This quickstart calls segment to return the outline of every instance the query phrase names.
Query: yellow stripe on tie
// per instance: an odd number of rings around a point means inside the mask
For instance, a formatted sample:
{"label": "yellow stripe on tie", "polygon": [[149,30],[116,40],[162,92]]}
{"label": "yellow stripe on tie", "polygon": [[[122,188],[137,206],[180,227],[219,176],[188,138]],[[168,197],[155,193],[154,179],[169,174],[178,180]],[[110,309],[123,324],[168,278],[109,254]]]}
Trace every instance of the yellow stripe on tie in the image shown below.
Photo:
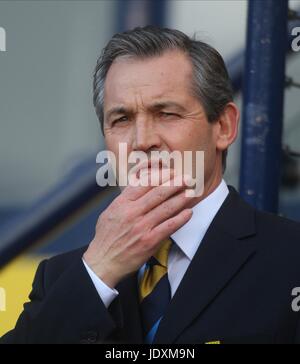
{"label": "yellow stripe on tie", "polygon": [[172,242],[170,239],[165,239],[161,244],[157,252],[152,256],[158,261],[160,265],[155,265],[154,267],[148,266],[146,268],[141,281],[139,289],[140,293],[140,302],[152,292],[156,285],[165,274],[167,274],[167,270],[168,256],[169,252]]}

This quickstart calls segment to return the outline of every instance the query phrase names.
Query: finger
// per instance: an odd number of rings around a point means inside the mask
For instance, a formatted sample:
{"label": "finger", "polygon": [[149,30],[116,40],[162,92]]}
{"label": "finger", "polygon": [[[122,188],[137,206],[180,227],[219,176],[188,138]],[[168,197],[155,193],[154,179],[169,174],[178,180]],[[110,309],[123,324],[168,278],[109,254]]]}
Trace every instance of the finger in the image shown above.
{"label": "finger", "polygon": [[156,207],[160,205],[165,201],[182,190],[186,188],[190,177],[188,176],[176,176],[176,177],[149,191],[143,196],[139,199],[138,203],[139,205],[138,209],[141,214],[145,214],[152,210]]}
{"label": "finger", "polygon": [[149,212],[144,218],[145,223],[148,226],[153,227],[158,225],[164,221],[172,217],[179,212],[187,207],[187,204],[191,202],[191,198],[186,197],[186,190],[185,190],[170,198],[166,201]]}
{"label": "finger", "polygon": [[151,241],[157,241],[161,242],[163,240],[167,238],[188,222],[191,218],[193,213],[192,209],[184,209],[178,214],[169,219],[166,220],[162,223],[157,226],[150,232],[149,239]]}
{"label": "finger", "polygon": [[[140,185],[133,185],[129,184],[124,190],[122,194],[125,198],[131,201],[135,201],[137,200],[143,196],[148,192],[154,188],[157,187],[157,182],[153,187],[150,183],[154,181],[153,180],[151,172],[147,174],[144,172],[145,173],[141,173],[140,177],[135,179],[140,181]],[[175,171],[171,169],[160,170],[158,184],[162,184],[173,178],[175,174]],[[129,182],[133,180],[131,178],[131,180]]]}

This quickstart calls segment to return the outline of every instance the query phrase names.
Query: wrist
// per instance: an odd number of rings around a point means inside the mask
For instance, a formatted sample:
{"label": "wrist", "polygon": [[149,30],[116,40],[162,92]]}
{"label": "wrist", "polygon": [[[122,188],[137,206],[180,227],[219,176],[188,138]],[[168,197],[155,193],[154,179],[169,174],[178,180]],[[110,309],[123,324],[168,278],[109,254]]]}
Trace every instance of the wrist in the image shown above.
{"label": "wrist", "polygon": [[105,269],[104,265],[102,264],[97,264],[92,262],[86,254],[83,254],[83,259],[85,263],[101,281],[106,284],[109,288],[114,289],[121,279],[117,275],[113,274],[110,270]]}

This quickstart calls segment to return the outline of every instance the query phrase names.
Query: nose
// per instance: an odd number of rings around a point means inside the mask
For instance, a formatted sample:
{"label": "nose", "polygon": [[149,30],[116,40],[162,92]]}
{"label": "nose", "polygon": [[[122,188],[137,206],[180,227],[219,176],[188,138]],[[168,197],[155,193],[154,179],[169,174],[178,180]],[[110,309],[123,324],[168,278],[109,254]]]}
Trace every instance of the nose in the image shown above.
{"label": "nose", "polygon": [[161,147],[161,140],[160,136],[155,129],[152,121],[148,119],[140,119],[136,120],[135,127],[135,136],[134,134],[132,149],[135,151],[141,151],[148,152],[152,150],[159,150]]}

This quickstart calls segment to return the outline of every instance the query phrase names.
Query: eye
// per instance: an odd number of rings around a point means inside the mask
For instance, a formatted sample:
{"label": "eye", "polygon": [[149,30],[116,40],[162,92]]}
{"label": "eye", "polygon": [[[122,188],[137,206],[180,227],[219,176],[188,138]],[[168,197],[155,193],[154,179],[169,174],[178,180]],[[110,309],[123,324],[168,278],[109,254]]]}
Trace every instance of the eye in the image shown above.
{"label": "eye", "polygon": [[164,118],[173,117],[178,117],[178,115],[174,113],[165,112],[161,112],[160,111],[159,116]]}
{"label": "eye", "polygon": [[128,121],[128,117],[127,116],[123,116],[113,121],[113,125],[117,123],[122,122]]}
{"label": "eye", "polygon": [[162,111],[159,113],[160,116],[165,117],[172,116],[176,116],[176,115],[170,112],[166,112]]}

